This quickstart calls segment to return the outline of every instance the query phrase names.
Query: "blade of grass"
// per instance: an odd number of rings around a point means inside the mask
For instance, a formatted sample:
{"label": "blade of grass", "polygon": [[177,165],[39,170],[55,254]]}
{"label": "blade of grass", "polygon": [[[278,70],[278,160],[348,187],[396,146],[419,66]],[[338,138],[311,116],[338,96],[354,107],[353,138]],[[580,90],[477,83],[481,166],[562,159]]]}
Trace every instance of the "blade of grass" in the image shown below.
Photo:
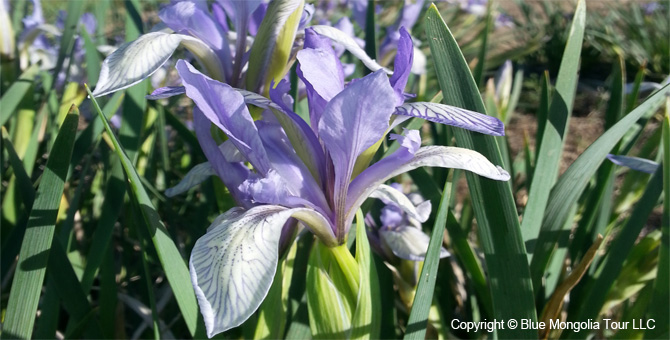
{"label": "blade of grass", "polygon": [[[484,179],[467,172],[466,176],[478,225],[478,233],[488,267],[494,319],[526,319],[537,320],[527,260],[523,256],[526,252],[519,227],[518,216],[509,183]],[[433,4],[428,11],[425,22],[428,37],[445,103],[480,112],[485,112],[484,105],[476,85],[465,60],[460,51],[457,43]],[[454,129],[458,145],[478,151],[495,164],[502,164],[502,157],[494,137]],[[499,329],[496,334],[501,338],[528,338],[537,336],[534,330],[510,329]]]}
{"label": "blade of grass", "polygon": [[39,66],[35,64],[31,66],[20,76],[18,80],[13,83],[2,96],[0,100],[0,106],[2,109],[0,112],[0,125],[4,126],[28,92],[33,86],[33,81],[39,70]]}
{"label": "blade of grass", "polygon": [[[575,313],[569,315],[568,320],[572,321],[593,319],[597,318],[601,310],[612,285],[618,276],[629,253],[662,192],[663,184],[663,166],[659,166],[642,197],[633,210],[630,217],[610,246],[610,250],[596,272],[587,285],[580,301],[581,308]],[[567,334],[568,339],[583,338],[588,330],[581,330],[578,332],[574,331]]]}
{"label": "blade of grass", "polygon": [[3,327],[3,336],[21,338],[31,338],[40,293],[44,278],[55,227],[56,220],[67,173],[78,122],[78,110],[74,106],[66,118],[59,133],[46,166],[29,219],[19,256],[17,270],[14,277],[7,307],[7,314]]}
{"label": "blade of grass", "polygon": [[[529,259],[534,256],[535,251],[528,242],[538,237],[550,193],[558,174],[563,147],[574,100],[578,78],[579,60],[581,53],[586,17],[586,6],[584,1],[580,0],[576,8],[562,60],[547,117],[547,123],[544,128],[537,154],[535,172],[528,196],[528,200],[521,225],[523,233],[523,239],[528,248]],[[539,287],[535,286],[536,292]]]}
{"label": "blade of grass", "polygon": [[[657,276],[654,285],[653,296],[647,313],[648,319],[652,319],[656,320],[656,327],[646,331],[645,338],[650,339],[668,337],[670,321],[668,310],[668,302],[670,298],[669,288],[670,284],[670,275],[669,271],[670,263],[670,253],[669,249],[670,243],[670,171],[666,170],[663,175],[664,206],[662,223],[661,228],[662,233]],[[666,113],[662,123],[663,135],[663,167],[670,170],[670,100],[666,99]]]}
{"label": "blade of grass", "polygon": [[[74,47],[76,31],[85,5],[87,1],[83,0],[81,1],[69,1],[66,13],[67,15],[64,26],[64,29],[61,36],[60,45],[56,65],[52,74],[54,79],[57,79],[58,75],[63,69],[63,67],[66,57],[71,55]],[[48,89],[51,91],[57,83],[54,81]]]}
{"label": "blade of grass", "polygon": [[536,250],[531,262],[531,271],[534,287],[539,288],[549,259],[558,239],[561,230],[569,214],[570,205],[564,202],[575,202],[578,198],[611,149],[622,137],[626,132],[636,121],[650,110],[654,111],[664,102],[665,94],[669,92],[670,85],[667,85],[622,119],[587,148],[559,179],[551,192],[551,197],[548,204],[541,231],[537,239]]}
{"label": "blade of grass", "polygon": [[473,72],[473,76],[478,86],[483,86],[485,66],[486,62],[486,58],[488,47],[488,40],[489,32],[491,31],[493,6],[494,2],[490,0],[487,5],[485,20],[485,26],[481,33],[481,44],[479,52],[477,57],[478,59],[477,65],[475,67]]}
{"label": "blade of grass", "polygon": [[435,221],[424,263],[418,281],[417,288],[407,324],[406,332],[404,338],[407,340],[412,339],[421,340],[425,338],[430,308],[432,304],[437,275],[437,271],[440,260],[439,253],[442,246],[443,235],[447,221],[449,201],[449,193],[451,190],[451,182],[447,181],[444,186],[443,193],[438,209],[438,214]]}
{"label": "blade of grass", "polygon": [[192,336],[204,337],[204,325],[199,314],[194,292],[191,283],[189,272],[183,259],[176,245],[160,220],[157,213],[134,168],[130,159],[126,154],[101,111],[97,103],[91,94],[90,89],[85,87],[100,118],[103,122],[105,128],[112,141],[127,177],[131,189],[129,193],[139,208],[155,247],[160,261],[169,283],[173,290],[176,299],[188,328]]}

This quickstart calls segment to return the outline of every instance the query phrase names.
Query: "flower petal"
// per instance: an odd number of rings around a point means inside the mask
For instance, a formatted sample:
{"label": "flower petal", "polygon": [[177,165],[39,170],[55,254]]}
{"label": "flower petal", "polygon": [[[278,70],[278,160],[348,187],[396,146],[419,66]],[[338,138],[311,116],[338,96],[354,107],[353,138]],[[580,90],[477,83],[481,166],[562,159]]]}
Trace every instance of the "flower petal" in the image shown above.
{"label": "flower petal", "polygon": [[618,165],[627,167],[632,169],[650,174],[653,174],[658,168],[659,164],[650,160],[645,159],[636,157],[623,156],[619,155],[608,154],[607,157],[613,163]]}
{"label": "flower petal", "polygon": [[397,107],[394,114],[398,115],[422,118],[434,122],[453,126],[473,131],[496,136],[504,136],[504,124],[497,118],[480,113],[448,105],[437,103],[421,102],[415,103],[406,103]]}
{"label": "flower petal", "polygon": [[231,87],[205,76],[183,60],[178,60],[177,69],[183,81],[187,96],[192,99],[207,118],[224,132],[247,160],[263,175],[267,174],[270,166],[266,153],[261,141],[258,131],[241,95]]}
{"label": "flower petal", "polygon": [[297,74],[306,86],[310,115],[311,127],[316,131],[323,111],[327,103],[334,97],[344,89],[344,75],[342,66],[338,58],[330,45],[330,41],[327,38],[317,35],[313,29],[309,28],[305,30],[305,40],[304,49],[298,52],[297,57],[299,64],[297,70]]}
{"label": "flower petal", "polygon": [[249,198],[239,191],[238,187],[242,183],[250,176],[250,170],[242,163],[232,163],[227,161],[224,154],[211,136],[211,122],[197,106],[193,111],[194,125],[196,136],[205,155],[211,164],[216,173],[230,191],[234,199],[240,206],[247,207],[251,205]]}
{"label": "flower petal", "polygon": [[381,71],[377,71],[351,84],[331,100],[327,105],[318,126],[319,136],[332,157],[335,173],[334,191],[335,207],[337,216],[336,220],[345,224],[338,226],[338,230],[345,230],[347,225],[344,220],[347,190],[357,157],[383,137],[388,129],[390,117],[394,107],[394,93],[385,74]]}
{"label": "flower petal", "polygon": [[152,32],[140,36],[137,40],[123,44],[103,61],[99,78],[96,88],[93,94],[96,97],[108,94],[134,85],[147,78],[161,67],[170,57],[185,37],[184,35],[161,32]]}
{"label": "flower petal", "polygon": [[262,205],[244,211],[237,209],[218,217],[209,228],[206,234],[197,240],[191,254],[189,264],[192,282],[209,337],[242,324],[260,305],[269,291],[278,263],[278,248],[283,226],[289,218],[316,214],[308,209],[289,209],[279,206]]}
{"label": "flower petal", "polygon": [[[475,151],[456,147],[434,146],[421,147],[413,156],[402,148],[398,150],[393,154],[375,163],[356,177],[351,183],[349,187],[347,202],[347,220],[353,219],[353,213],[362,203],[380,184],[393,177],[423,166],[461,169],[473,172],[481,176],[496,180],[506,181],[510,179],[510,175],[502,168],[491,163],[482,155]],[[401,153],[395,157],[395,153]]]}
{"label": "flower petal", "polygon": [[319,34],[324,36],[330,39],[334,42],[340,44],[346,48],[350,53],[363,62],[364,65],[373,71],[383,69],[385,73],[391,74],[394,73],[378,64],[375,60],[370,58],[362,48],[358,45],[354,39],[336,28],[323,25],[316,25],[310,27]]}
{"label": "flower petal", "polygon": [[429,207],[426,213],[425,206],[420,214],[415,206],[405,194],[389,185],[381,184],[368,197],[380,199],[387,205],[391,204],[399,207],[410,217],[417,220],[422,223],[426,221],[430,213],[430,209]]}
{"label": "flower petal", "polygon": [[167,86],[165,87],[161,87],[154,90],[151,94],[146,96],[146,99],[153,100],[157,100],[167,98],[178,95],[184,94],[185,90],[184,86]]}
{"label": "flower petal", "polygon": [[[378,231],[382,240],[391,250],[393,254],[403,259],[414,261],[424,261],[430,240],[430,237],[417,228],[409,226],[400,226],[402,227],[390,228],[383,228]],[[440,259],[449,256],[450,254],[443,246],[440,250]]]}
{"label": "flower petal", "polygon": [[395,105],[402,105],[404,101],[404,97],[403,93],[410,75],[413,62],[413,56],[414,48],[411,36],[404,27],[401,27],[399,31],[400,37],[398,41],[397,52],[394,62],[394,72],[389,80],[396,94],[397,100]]}

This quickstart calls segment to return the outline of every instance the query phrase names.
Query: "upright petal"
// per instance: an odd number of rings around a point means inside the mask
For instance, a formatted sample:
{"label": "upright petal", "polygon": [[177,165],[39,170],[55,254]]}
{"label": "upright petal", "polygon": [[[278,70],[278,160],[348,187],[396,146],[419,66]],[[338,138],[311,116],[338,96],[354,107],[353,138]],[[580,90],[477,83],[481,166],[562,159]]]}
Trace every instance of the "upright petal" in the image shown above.
{"label": "upright petal", "polygon": [[390,82],[396,94],[396,106],[399,106],[403,104],[405,99],[403,94],[410,74],[413,63],[413,56],[414,48],[411,36],[404,27],[401,27],[399,33],[400,33],[400,37],[398,41],[397,53],[394,62],[394,73],[390,78]]}
{"label": "upright petal", "polygon": [[381,184],[371,193],[370,197],[380,199],[386,204],[391,204],[400,208],[407,216],[415,219],[421,222],[425,222],[427,219],[429,214],[420,214],[416,207],[404,193],[388,185]]}
{"label": "upright petal", "polygon": [[206,117],[226,134],[237,148],[255,168],[261,174],[265,175],[271,167],[256,127],[252,118],[246,106],[243,96],[228,85],[219,82],[205,76],[185,61],[181,60],[177,64],[177,69],[183,81],[187,96],[193,100]]}
{"label": "upright petal", "polygon": [[369,57],[353,38],[336,28],[323,25],[316,25],[311,27],[315,31],[319,34],[328,38],[334,42],[340,44],[363,63],[367,68],[373,71],[382,70],[388,74],[392,74],[392,72],[378,64],[375,60]]}
{"label": "upright petal", "polygon": [[323,111],[327,103],[334,97],[344,89],[344,75],[341,63],[332,48],[330,40],[317,34],[309,27],[305,32],[305,40],[304,49],[298,52],[297,57],[299,64],[296,72],[306,86],[307,94],[309,105],[311,125],[314,130],[317,131],[320,118]]}
{"label": "upright petal", "polygon": [[[386,76],[382,71],[377,71],[351,84],[331,100],[327,105],[318,126],[319,136],[332,157],[335,172],[334,193],[336,213],[338,223],[344,223],[344,218],[347,190],[357,157],[384,136],[389,126],[390,116],[394,109],[394,94]],[[346,227],[338,224],[339,230],[344,231]]]}
{"label": "upright petal", "polygon": [[292,216],[301,219],[320,219],[319,215],[308,209],[288,209],[283,207],[264,205],[244,211],[237,209],[218,217],[209,228],[206,234],[197,240],[190,257],[189,265],[193,284],[209,337],[237,326],[244,322],[258,308],[270,289],[278,262],[278,249],[282,228],[287,220]]}

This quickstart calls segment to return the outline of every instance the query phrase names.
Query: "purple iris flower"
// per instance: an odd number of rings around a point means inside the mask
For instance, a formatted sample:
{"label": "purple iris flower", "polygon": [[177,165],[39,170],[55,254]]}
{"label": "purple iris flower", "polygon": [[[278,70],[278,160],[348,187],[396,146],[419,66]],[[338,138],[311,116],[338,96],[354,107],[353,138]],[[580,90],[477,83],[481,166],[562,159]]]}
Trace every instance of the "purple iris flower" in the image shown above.
{"label": "purple iris flower", "polygon": [[[326,247],[334,247],[344,243],[355,214],[365,199],[372,196],[390,198],[379,186],[388,179],[421,166],[434,166],[465,169],[495,180],[509,180],[509,174],[475,151],[455,147],[435,146],[422,147],[419,132],[415,130],[390,137],[400,142],[400,148],[392,154],[369,166],[368,152],[375,149],[396,123],[410,117],[418,117],[493,135],[503,135],[503,124],[495,118],[446,105],[431,103],[404,103],[404,91],[412,61],[412,40],[402,27],[394,74],[389,78],[383,69],[345,84],[342,67],[328,39],[312,29],[305,30],[305,49],[298,52],[299,76],[306,85],[310,116],[309,125],[288,107],[285,100],[289,87],[285,79],[270,90],[270,100],[254,93],[234,88],[205,76],[185,61],[178,61],[177,67],[187,94],[195,103],[194,120],[196,134],[209,162],[197,166],[167,195],[173,195],[188,189],[214,173],[218,175],[230,191],[239,206],[218,217],[194,246],[190,260],[192,281],[209,336],[240,325],[260,306],[272,283],[283,242],[291,242],[297,225],[286,221],[299,221],[298,228],[308,228]],[[211,134],[212,124],[226,134],[229,139],[218,146]],[[254,122],[246,105],[253,105],[266,110],[261,119]]]}
{"label": "purple iris flower", "polygon": [[[373,249],[387,262],[391,264],[398,264],[400,260],[423,261],[429,245],[430,237],[421,230],[421,224],[427,220],[431,211],[431,202],[425,200],[418,194],[405,195],[397,182],[390,185],[380,185],[370,197],[379,199],[385,204],[381,211],[379,218],[382,226],[378,226],[371,214],[366,215],[367,234]],[[450,254],[445,248],[441,248],[440,257],[446,257]]]}

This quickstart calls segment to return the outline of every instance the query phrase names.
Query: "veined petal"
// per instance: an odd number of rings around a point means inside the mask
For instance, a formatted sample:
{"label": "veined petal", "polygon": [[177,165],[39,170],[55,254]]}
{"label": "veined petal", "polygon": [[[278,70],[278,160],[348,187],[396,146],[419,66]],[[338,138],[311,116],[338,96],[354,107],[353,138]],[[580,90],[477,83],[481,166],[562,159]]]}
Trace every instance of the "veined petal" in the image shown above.
{"label": "veined petal", "polygon": [[368,56],[362,48],[358,45],[354,39],[336,28],[323,25],[316,25],[310,27],[319,34],[324,36],[330,39],[334,42],[340,44],[356,57],[363,62],[363,64],[371,70],[376,71],[381,69],[388,74],[392,74],[393,72],[381,66],[373,59]]}
{"label": "veined petal", "polygon": [[167,86],[165,87],[161,87],[154,90],[151,94],[146,96],[146,99],[152,100],[156,100],[163,99],[178,95],[184,94],[185,90],[184,86]]}
{"label": "veined petal", "polygon": [[422,118],[434,122],[453,126],[473,131],[496,136],[504,136],[504,124],[497,118],[480,113],[448,105],[437,103],[421,102],[415,103],[406,103],[400,106],[396,107],[394,114],[398,115]]}
{"label": "veined petal", "polygon": [[225,35],[222,29],[218,24],[210,15],[206,9],[206,2],[204,9],[195,2],[191,1],[172,2],[159,11],[159,16],[165,24],[176,32],[187,32],[191,35],[200,39],[215,50],[220,50],[224,49],[228,51],[228,59],[230,59],[230,53],[228,43]]}
{"label": "veined petal", "polygon": [[168,197],[173,197],[187,191],[194,186],[198,185],[206,180],[211,176],[216,174],[213,168],[209,162],[204,162],[193,167],[176,186],[165,190],[165,195]]}
{"label": "veined petal", "polygon": [[[380,228],[379,233],[382,241],[390,248],[394,255],[398,256],[400,258],[413,261],[424,261],[430,240],[430,237],[417,228],[409,226],[401,226],[394,228]],[[443,246],[440,250],[440,259],[449,256],[450,254]]]}
{"label": "veined petal", "polygon": [[[331,100],[326,106],[318,127],[320,137],[331,156],[335,167],[334,195],[336,212],[338,223],[345,223],[344,218],[347,190],[357,157],[385,135],[394,106],[394,93],[385,74],[381,71],[377,71],[351,84]],[[338,225],[338,230],[345,231],[345,225]]]}
{"label": "veined petal", "polygon": [[627,167],[632,169],[650,174],[653,174],[658,168],[659,164],[653,161],[641,158],[609,154],[608,153],[607,158],[612,162],[618,165]]}
{"label": "veined petal", "polygon": [[394,72],[389,80],[396,94],[396,105],[402,105],[405,99],[403,93],[410,75],[413,62],[413,57],[414,48],[411,36],[404,27],[401,27],[399,33],[400,37],[398,41],[397,52],[394,62]]}
{"label": "veined petal", "polygon": [[478,152],[463,148],[439,146],[427,146],[419,149],[412,157],[405,155],[393,157],[396,153],[407,152],[400,149],[393,154],[375,163],[356,177],[351,183],[349,187],[347,202],[347,221],[351,221],[356,210],[365,199],[381,184],[387,180],[398,175],[423,166],[460,169],[470,171],[487,178],[495,180],[506,181],[510,179],[510,175],[502,168],[493,164]]}
{"label": "veined petal", "polygon": [[425,213],[426,211],[424,206],[420,214],[415,206],[405,194],[389,185],[381,184],[368,197],[380,199],[386,204],[392,204],[397,206],[410,217],[417,220],[422,223],[426,221],[430,213],[430,206],[427,210],[428,214]]}
{"label": "veined petal", "polygon": [[93,95],[97,97],[111,93],[134,85],[147,78],[162,66],[170,57],[185,37],[184,35],[175,34],[171,34],[163,32],[152,32],[140,36],[137,40],[123,44],[103,61],[97,85]]}
{"label": "veined petal", "polygon": [[187,94],[210,121],[220,128],[230,139],[237,148],[254,167],[258,171],[264,175],[269,171],[270,165],[264,148],[253,120],[246,106],[242,95],[226,84],[221,83],[205,76],[183,60],[178,60],[177,69],[183,81]]}
{"label": "veined petal", "polygon": [[191,254],[189,265],[193,284],[209,337],[239,325],[245,321],[258,308],[268,292],[273,280],[278,261],[278,250],[282,227],[290,217],[300,218],[308,215],[314,218],[316,213],[309,209],[289,209],[279,206],[264,205],[252,208],[246,211],[237,210],[219,216],[212,224],[205,235],[197,240]]}

